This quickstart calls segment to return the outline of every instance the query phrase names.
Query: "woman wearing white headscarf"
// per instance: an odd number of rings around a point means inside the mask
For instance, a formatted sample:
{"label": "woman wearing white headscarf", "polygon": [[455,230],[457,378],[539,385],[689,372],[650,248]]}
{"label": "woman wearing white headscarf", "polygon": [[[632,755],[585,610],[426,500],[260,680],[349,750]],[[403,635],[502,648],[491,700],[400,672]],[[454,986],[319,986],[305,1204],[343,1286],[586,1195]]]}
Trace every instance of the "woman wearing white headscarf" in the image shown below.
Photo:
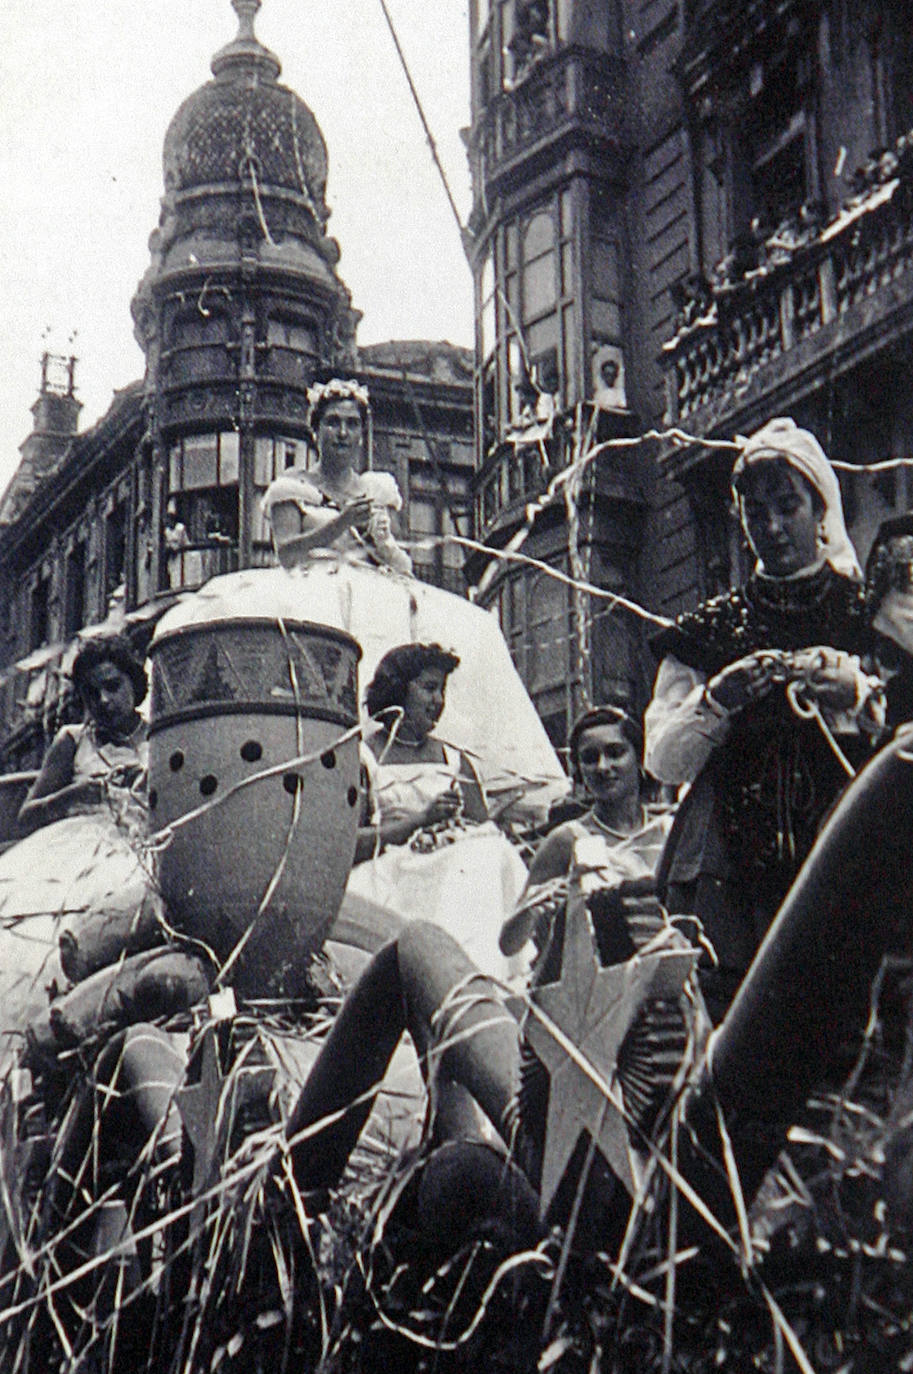
{"label": "woman wearing white headscarf", "polygon": [[697,915],[717,961],[704,972],[704,992],[714,1019],[720,1019],[811,845],[824,815],[848,780],[847,764],[862,760],[880,723],[880,684],[862,671],[859,661],[867,646],[865,605],[857,559],[845,529],[837,477],[814,436],[788,419],[773,419],[747,441],[733,471],[732,488],[744,534],[757,563],[745,586],[713,598],[660,634],[654,644],[662,657],[651,704],[646,713],[645,767],[656,777],[669,784],[692,783],[672,830],[659,875],[668,909]]}

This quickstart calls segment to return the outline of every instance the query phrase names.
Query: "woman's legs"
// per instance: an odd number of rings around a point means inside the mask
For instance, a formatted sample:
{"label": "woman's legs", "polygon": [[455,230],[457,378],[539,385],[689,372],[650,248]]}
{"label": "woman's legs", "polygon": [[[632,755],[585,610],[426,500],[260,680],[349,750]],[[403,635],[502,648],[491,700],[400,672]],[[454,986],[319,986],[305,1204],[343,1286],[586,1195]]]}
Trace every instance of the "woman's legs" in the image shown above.
{"label": "woman's legs", "polygon": [[518,1027],[501,1002],[492,984],[479,973],[460,947],[447,933],[429,924],[414,921],[398,939],[378,952],[345,1000],[286,1126],[297,1183],[304,1191],[336,1184],[369,1114],[378,1089],[403,1030],[407,1028],[431,1071],[465,1087],[500,1132],[505,1133],[505,1112],[517,1088]]}

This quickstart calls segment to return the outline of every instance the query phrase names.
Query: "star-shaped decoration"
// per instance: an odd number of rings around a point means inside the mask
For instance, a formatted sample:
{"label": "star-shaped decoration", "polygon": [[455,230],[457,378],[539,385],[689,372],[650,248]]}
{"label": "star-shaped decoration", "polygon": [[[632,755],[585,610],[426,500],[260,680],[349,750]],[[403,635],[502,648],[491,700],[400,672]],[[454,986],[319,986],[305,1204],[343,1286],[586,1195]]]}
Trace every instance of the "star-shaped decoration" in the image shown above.
{"label": "star-shaped decoration", "polygon": [[223,1088],[225,1081],[220,1060],[217,1029],[214,1025],[205,1030],[201,1054],[200,1078],[198,1083],[178,1089],[175,1099],[194,1152],[193,1192],[200,1193],[209,1181],[217,1151],[219,1136],[219,1122]]}
{"label": "star-shaped decoration", "polygon": [[696,952],[657,940],[626,962],[606,967],[600,965],[592,922],[579,881],[572,881],[568,901],[559,981],[536,988],[526,1005],[524,1030],[531,1048],[546,1068],[550,1082],[540,1197],[542,1215],[547,1213],[582,1131],[588,1130],[613,1171],[633,1195],[639,1166],[631,1148],[616,1064],[620,1046],[646,999],[678,995],[695,966]]}
{"label": "star-shaped decoration", "polygon": [[245,1046],[227,1073],[223,1074],[217,1026],[209,1026],[204,1033],[199,1082],[178,1090],[176,1101],[194,1152],[193,1192],[197,1195],[212,1183],[214,1173],[230,1147],[233,1126],[239,1114],[250,1105],[262,1115],[262,1104],[270,1102],[276,1076],[276,1067],[265,1062],[256,1040]]}

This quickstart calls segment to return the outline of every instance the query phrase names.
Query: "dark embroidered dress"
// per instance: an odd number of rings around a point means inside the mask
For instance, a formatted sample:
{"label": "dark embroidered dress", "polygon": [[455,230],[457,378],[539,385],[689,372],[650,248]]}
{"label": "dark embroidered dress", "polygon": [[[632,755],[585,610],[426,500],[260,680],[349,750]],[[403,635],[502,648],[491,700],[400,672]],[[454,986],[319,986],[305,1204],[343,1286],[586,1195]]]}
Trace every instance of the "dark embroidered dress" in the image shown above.
{"label": "dark embroidered dress", "polygon": [[[668,841],[657,879],[669,912],[698,915],[717,955],[720,967],[704,971],[704,991],[714,1021],[722,1015],[794,877],[811,848],[823,818],[847,782],[847,775],[817,722],[800,718],[788,702],[785,685],[775,685],[764,697],[731,715],[727,738],[712,751],[683,802]],[[653,644],[660,658],[668,654],[709,678],[746,655],[765,649],[798,650],[822,645],[861,655],[868,646],[864,596],[858,584],[826,565],[805,578],[775,579],[754,575],[743,588],[712,599],[659,634]],[[867,754],[869,745],[860,738],[841,738],[841,746],[855,766]]]}

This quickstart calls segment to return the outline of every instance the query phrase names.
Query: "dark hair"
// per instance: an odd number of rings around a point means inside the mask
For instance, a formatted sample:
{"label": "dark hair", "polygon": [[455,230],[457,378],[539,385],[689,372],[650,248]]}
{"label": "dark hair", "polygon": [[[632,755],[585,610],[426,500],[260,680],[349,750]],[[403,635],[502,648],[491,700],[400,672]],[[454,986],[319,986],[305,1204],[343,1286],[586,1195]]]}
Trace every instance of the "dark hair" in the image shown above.
{"label": "dark hair", "polygon": [[887,594],[892,589],[909,591],[913,582],[913,515],[909,512],[899,517],[892,517],[881,524],[876,534],[866,562],[865,573],[866,599],[871,613],[876,612]]}
{"label": "dark hair", "polygon": [[579,761],[579,747],[581,738],[588,729],[604,724],[617,725],[634,750],[640,765],[643,755],[644,741],[643,730],[639,720],[631,714],[625,707],[612,705],[603,705],[588,709],[577,718],[572,727],[568,741],[568,748],[573,779],[578,783],[582,782]]}
{"label": "dark hair", "polygon": [[71,680],[85,702],[89,674],[104,663],[111,663],[131,680],[134,698],[134,706],[138,706],[144,699],[148,690],[148,678],[144,667],[135,654],[127,638],[121,634],[87,640],[78,651],[70,672]]}
{"label": "dark hair", "polygon": [[376,717],[391,707],[404,707],[408,685],[428,667],[440,669],[447,677],[460,664],[459,657],[436,643],[411,643],[393,648],[383,656],[367,689],[366,704],[369,716]]}
{"label": "dark hair", "polygon": [[747,483],[761,471],[779,468],[799,478],[810,492],[815,515],[820,517],[825,511],[827,507],[824,496],[811,479],[789,462],[786,456],[779,454],[772,454],[768,457],[758,458],[747,464],[734,480],[733,487],[740,497],[744,497],[744,489]]}

